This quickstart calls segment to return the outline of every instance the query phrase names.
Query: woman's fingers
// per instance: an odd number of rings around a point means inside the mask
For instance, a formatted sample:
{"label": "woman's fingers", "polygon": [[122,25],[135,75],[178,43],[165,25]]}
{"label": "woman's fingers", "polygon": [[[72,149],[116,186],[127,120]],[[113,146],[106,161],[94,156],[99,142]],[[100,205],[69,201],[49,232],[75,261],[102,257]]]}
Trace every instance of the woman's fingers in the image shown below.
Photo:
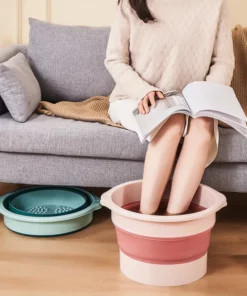
{"label": "woman's fingers", "polygon": [[150,94],[144,98],[143,101],[143,105],[145,112],[145,113],[149,113],[149,108],[148,104],[149,102]]}
{"label": "woman's fingers", "polygon": [[139,111],[141,114],[145,114],[148,113],[149,109],[148,111],[148,107],[149,95],[151,93],[149,93],[139,102],[138,107]]}
{"label": "woman's fingers", "polygon": [[156,92],[156,93],[159,99],[164,99],[165,97],[163,93],[159,91]]}
{"label": "woman's fingers", "polygon": [[158,91],[157,92],[153,91],[153,92],[148,93],[140,102],[138,105],[139,112],[142,114],[146,114],[149,113],[149,100],[151,104],[154,108],[156,106],[155,95],[155,93],[158,98],[159,99],[163,99],[165,98],[162,92]]}
{"label": "woman's fingers", "polygon": [[141,100],[138,105],[139,112],[142,114],[145,114],[145,111],[143,105],[143,100],[148,96],[145,96],[144,99]]}
{"label": "woman's fingers", "polygon": [[151,103],[152,106],[155,107],[155,92],[151,92],[150,94],[149,92],[149,99]]}

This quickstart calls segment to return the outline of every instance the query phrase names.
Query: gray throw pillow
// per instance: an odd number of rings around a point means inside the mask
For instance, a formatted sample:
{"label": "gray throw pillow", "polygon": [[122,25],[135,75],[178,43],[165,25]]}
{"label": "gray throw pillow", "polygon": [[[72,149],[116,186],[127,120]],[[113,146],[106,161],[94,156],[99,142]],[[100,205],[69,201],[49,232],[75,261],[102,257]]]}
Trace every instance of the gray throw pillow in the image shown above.
{"label": "gray throw pillow", "polygon": [[95,95],[109,95],[115,84],[112,78],[104,65],[107,44],[109,36],[109,27],[97,27],[81,26],[59,25],[50,23],[32,18],[29,18],[30,30],[30,34],[28,50],[29,63],[40,85],[42,93],[42,99],[50,102],[67,101],[80,101]]}
{"label": "gray throw pillow", "polygon": [[36,109],[41,99],[41,92],[39,84],[33,73],[25,56],[23,53],[19,53],[0,65],[0,94],[7,108],[11,115],[16,121],[21,122],[25,122],[28,118]]}

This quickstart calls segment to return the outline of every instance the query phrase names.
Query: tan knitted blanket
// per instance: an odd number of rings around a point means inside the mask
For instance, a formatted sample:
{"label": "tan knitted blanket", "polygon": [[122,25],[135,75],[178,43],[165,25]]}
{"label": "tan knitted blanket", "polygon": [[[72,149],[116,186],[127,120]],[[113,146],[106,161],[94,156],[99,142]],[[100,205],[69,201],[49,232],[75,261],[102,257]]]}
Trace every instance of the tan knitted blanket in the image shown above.
{"label": "tan knitted blanket", "polygon": [[[71,119],[94,122],[98,122],[116,127],[125,128],[120,124],[114,123],[110,118],[108,114],[109,102],[109,96],[94,96],[80,102],[74,102],[62,101],[54,104],[46,101],[41,101],[36,112],[50,116],[56,116]],[[247,116],[247,27],[244,28],[240,25],[236,25],[232,31],[236,65],[231,86],[232,86],[243,109]],[[219,122],[219,126],[224,127],[229,127],[228,125],[220,121]]]}
{"label": "tan knitted blanket", "polygon": [[108,114],[109,102],[109,97],[103,96],[93,96],[83,101],[77,102],[73,102],[63,101],[56,103],[52,103],[45,101],[41,101],[38,107],[37,112],[40,114],[51,116],[56,116],[65,118],[93,122],[98,122],[109,125],[117,127],[124,128],[121,124],[115,123],[111,120]]}

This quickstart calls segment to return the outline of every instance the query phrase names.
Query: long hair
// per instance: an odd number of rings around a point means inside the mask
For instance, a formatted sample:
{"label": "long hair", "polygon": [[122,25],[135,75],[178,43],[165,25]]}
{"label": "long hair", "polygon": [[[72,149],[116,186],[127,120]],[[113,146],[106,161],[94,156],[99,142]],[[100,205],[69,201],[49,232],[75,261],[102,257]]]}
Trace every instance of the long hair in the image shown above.
{"label": "long hair", "polygon": [[[129,1],[130,5],[135,11],[137,15],[144,23],[148,23],[150,21],[156,21],[156,20],[152,15],[149,9],[147,4],[147,0],[126,0]],[[121,1],[123,0],[118,0],[118,5]]]}

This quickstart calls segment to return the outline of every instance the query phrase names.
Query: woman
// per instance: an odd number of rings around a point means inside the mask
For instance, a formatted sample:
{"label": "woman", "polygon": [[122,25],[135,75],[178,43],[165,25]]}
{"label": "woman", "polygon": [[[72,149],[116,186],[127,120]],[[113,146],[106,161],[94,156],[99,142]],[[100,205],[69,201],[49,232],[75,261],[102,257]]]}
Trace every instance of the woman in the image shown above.
{"label": "woman", "polygon": [[[119,0],[114,22],[111,28],[106,54],[105,65],[117,84],[110,95],[109,115],[114,122],[120,123],[128,129],[136,132],[136,126],[131,115],[131,111],[138,106],[140,112],[144,114],[148,113],[150,104],[154,107],[157,99],[164,99],[163,93],[170,90],[182,90],[189,82],[205,80],[230,85],[235,65],[232,36],[228,8],[226,0]],[[209,117],[202,117],[195,119],[179,113],[171,116],[154,130],[148,138],[149,143],[144,166],[140,212],[146,214],[153,214],[157,211],[162,196],[170,177],[179,143],[184,143],[173,174],[171,191],[166,214],[171,215],[185,213],[188,209],[191,201],[201,181],[205,168],[211,164],[217,155],[219,138],[217,120]]]}

